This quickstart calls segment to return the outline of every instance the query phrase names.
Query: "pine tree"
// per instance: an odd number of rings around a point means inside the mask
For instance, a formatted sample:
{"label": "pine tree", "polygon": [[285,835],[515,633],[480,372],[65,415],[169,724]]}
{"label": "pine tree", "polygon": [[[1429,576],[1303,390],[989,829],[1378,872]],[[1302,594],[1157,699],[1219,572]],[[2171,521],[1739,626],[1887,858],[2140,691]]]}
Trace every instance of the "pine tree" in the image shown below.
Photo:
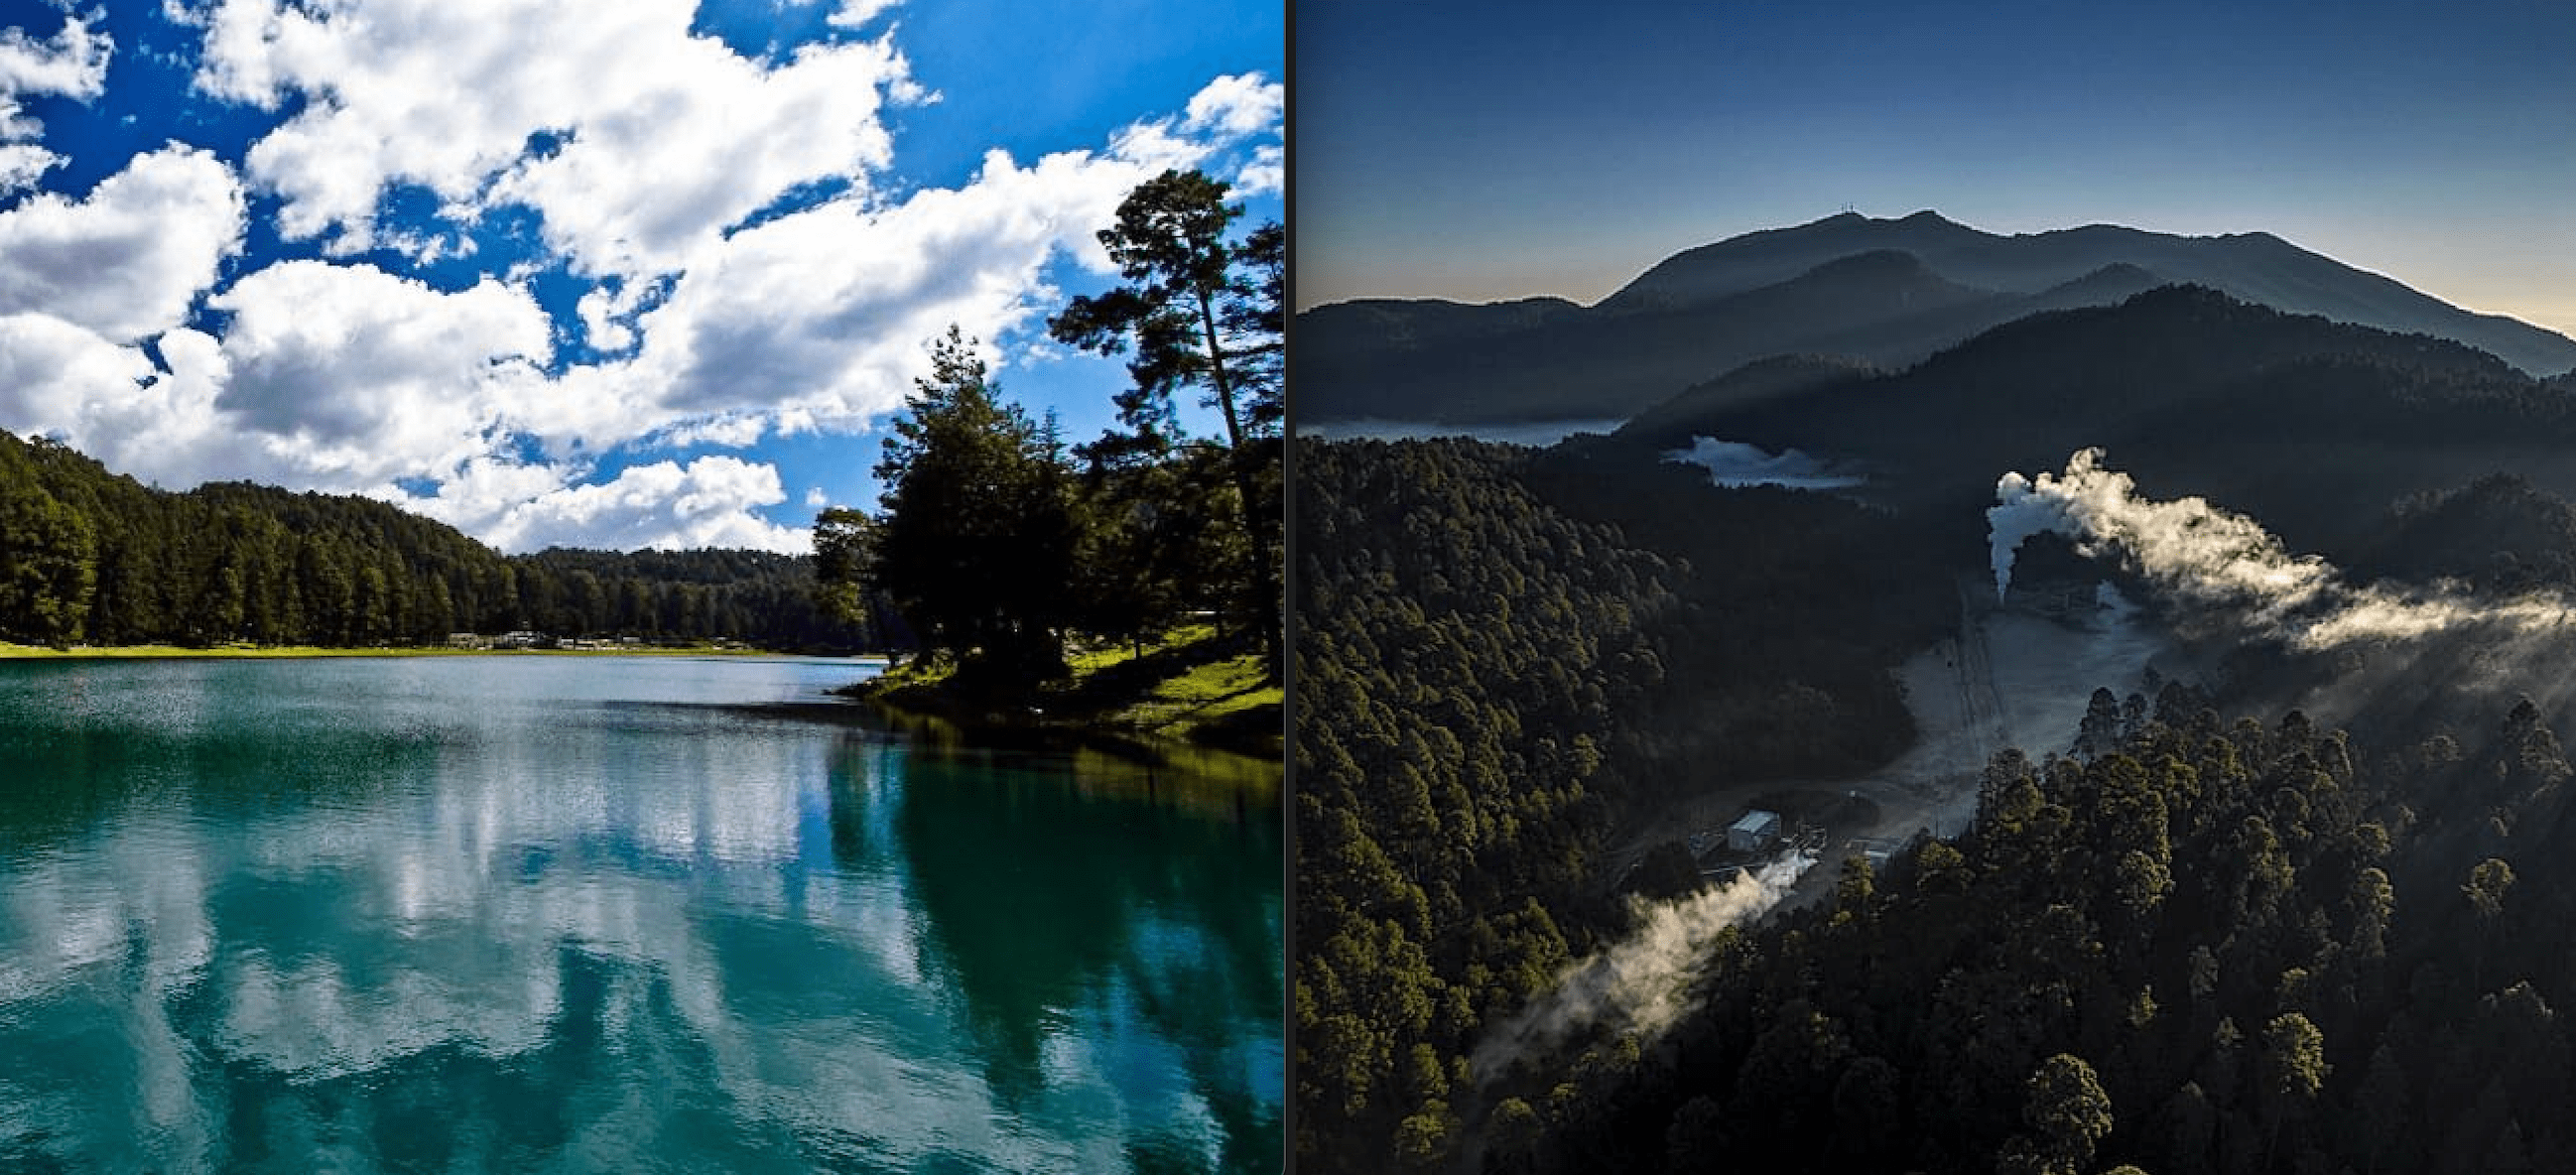
{"label": "pine tree", "polygon": [[1019,407],[998,400],[972,343],[953,328],[932,347],[933,373],[917,381],[875,471],[884,489],[868,552],[874,587],[885,592],[928,649],[949,653],[967,670],[1007,686],[1021,686],[1064,673],[1062,632],[1071,609],[1072,560],[1077,539],[1069,479],[1045,431]]}
{"label": "pine tree", "polygon": [[1279,379],[1285,230],[1267,223],[1236,242],[1226,236],[1244,208],[1226,202],[1227,185],[1196,171],[1167,171],[1135,189],[1119,207],[1117,223],[1097,235],[1128,283],[1098,296],[1079,296],[1049,322],[1052,335],[1063,342],[1107,355],[1134,350],[1129,366],[1134,385],[1116,396],[1125,433],[1112,432],[1083,451],[1097,464],[1138,464],[1160,460],[1181,440],[1172,397],[1182,387],[1204,388],[1204,404],[1220,412],[1237,517],[1248,548],[1250,575],[1245,587],[1263,645],[1276,653],[1281,509],[1277,509],[1277,440],[1284,415]]}

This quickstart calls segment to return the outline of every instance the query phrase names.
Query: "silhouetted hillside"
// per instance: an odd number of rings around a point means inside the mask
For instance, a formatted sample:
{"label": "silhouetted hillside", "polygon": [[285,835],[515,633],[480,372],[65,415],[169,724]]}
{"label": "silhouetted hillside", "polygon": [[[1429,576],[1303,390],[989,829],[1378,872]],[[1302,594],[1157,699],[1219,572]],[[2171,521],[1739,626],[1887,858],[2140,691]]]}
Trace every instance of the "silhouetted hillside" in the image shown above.
{"label": "silhouetted hillside", "polygon": [[2335,550],[2352,541],[2395,499],[2457,485],[2501,467],[2561,492],[2576,491],[2576,398],[2460,344],[2281,313],[2198,287],[2166,287],[2109,307],[2041,314],[1995,329],[1903,373],[1815,386],[1700,413],[1658,413],[1658,437],[1702,436],[1859,459],[1886,472],[1875,490],[1894,500],[1931,506],[1963,528],[1973,525],[1999,474],[2058,469],[2076,449],[2099,446],[2155,496],[2198,494],[2254,513],[2299,549]]}
{"label": "silhouetted hillside", "polygon": [[1577,417],[1623,417],[1756,358],[1801,351],[1843,354],[1892,365],[1910,362],[1976,329],[2017,316],[2021,300],[1951,282],[1903,252],[1875,251],[1833,258],[1786,281],[1692,306],[1621,313],[1533,308],[1524,303],[1472,308],[1443,303],[1358,302],[1313,310],[1299,319],[1297,410],[1300,420],[1376,418],[1499,422]]}
{"label": "silhouetted hillside", "polygon": [[2203,285],[2274,308],[2404,332],[2431,333],[2489,351],[2531,374],[2551,375],[2576,369],[2576,341],[2507,317],[2465,311],[2383,276],[2357,269],[2261,232],[2195,238],[2102,224],[2008,237],[1959,225],[1928,211],[1897,220],[1873,220],[1848,213],[1798,227],[1745,236],[1684,252],[1654,267],[1599,305],[1606,310],[1689,304],[1769,284],[1778,269],[1800,272],[1832,258],[1872,249],[1905,249],[1954,282],[2012,293],[2035,294],[2118,262],[2140,267],[2168,281]]}
{"label": "silhouetted hillside", "polygon": [[1755,359],[1794,353],[1837,355],[1889,366],[1905,366],[1995,326],[2038,312],[2110,304],[2164,282],[2192,283],[2285,311],[2463,343],[2501,357],[2524,372],[2549,375],[2576,369],[2576,340],[2501,316],[2476,314],[2263,233],[2186,238],[2106,225],[2015,236],[1988,234],[1925,212],[1894,221],[1845,214],[1797,227],[1753,233],[1677,254],[1592,308],[1548,298],[1481,306],[1434,301],[1363,301],[1316,308],[1299,317],[1297,415],[1303,421],[1369,418],[1488,422],[1629,416]]}
{"label": "silhouetted hillside", "polygon": [[1618,439],[1666,447],[1686,446],[1704,422],[1719,413],[1832,384],[1860,381],[1887,374],[1868,364],[1832,356],[1788,355],[1753,361],[1639,413],[1613,433]]}
{"label": "silhouetted hillside", "polygon": [[1697,304],[1784,281],[1838,257],[1869,251],[1898,250],[1923,258],[1952,254],[1983,235],[1926,210],[1898,220],[1874,220],[1855,213],[1843,213],[1804,225],[1753,232],[1685,251],[1663,261],[1600,302],[1597,308],[1605,312],[1630,313]]}
{"label": "silhouetted hillside", "polygon": [[2352,568],[2355,573],[2422,581],[2445,577],[2462,580],[2479,589],[2507,593],[2535,588],[2576,586],[2576,506],[2516,475],[2494,473],[2454,490],[2403,502],[2365,542]]}
{"label": "silhouetted hillside", "polygon": [[2113,304],[2139,293],[2170,283],[2149,270],[2126,262],[2115,262],[2041,292],[2030,301],[2035,310],[2054,310]]}

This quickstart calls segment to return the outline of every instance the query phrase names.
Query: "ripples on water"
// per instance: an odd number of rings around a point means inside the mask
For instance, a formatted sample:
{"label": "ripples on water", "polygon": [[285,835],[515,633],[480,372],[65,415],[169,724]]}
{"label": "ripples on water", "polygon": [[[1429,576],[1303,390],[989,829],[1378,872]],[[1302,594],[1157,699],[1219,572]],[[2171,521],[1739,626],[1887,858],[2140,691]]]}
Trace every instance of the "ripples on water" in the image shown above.
{"label": "ripples on water", "polygon": [[1158,1171],[1276,1169],[1282,1104],[1280,832],[1276,788],[1074,759],[929,746],[847,718],[827,722],[744,708],[806,702],[855,674],[849,663],[725,659],[444,658],[395,660],[22,663],[0,666],[0,1169]]}

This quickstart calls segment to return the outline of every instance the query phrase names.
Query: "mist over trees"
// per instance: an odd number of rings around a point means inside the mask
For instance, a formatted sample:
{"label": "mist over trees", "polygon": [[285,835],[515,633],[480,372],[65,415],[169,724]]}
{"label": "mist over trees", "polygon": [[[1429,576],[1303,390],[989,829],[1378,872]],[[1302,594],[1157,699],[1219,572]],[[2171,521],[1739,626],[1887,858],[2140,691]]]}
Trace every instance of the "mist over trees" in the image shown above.
{"label": "mist over trees", "polygon": [[506,557],[447,526],[371,499],[295,492],[243,483],[213,483],[183,494],[151,489],[61,445],[0,434],[0,639],[43,645],[224,644],[371,646],[437,644],[456,632],[538,631],[552,635],[694,640],[728,638],[776,649],[852,649],[882,642],[876,629],[844,623],[817,603],[811,559],[756,551],[612,552],[562,550]]}
{"label": "mist over trees", "polygon": [[[2065,756],[2000,755],[1984,772],[1973,824],[1951,840],[1915,839],[1881,863],[1826,860],[1836,882],[1819,904],[1722,933],[1670,1026],[1652,1035],[1601,1029],[1514,1057],[1477,1046],[1580,959],[1636,929],[1619,892],[1686,893],[1698,882],[1688,862],[1650,852],[1629,882],[1604,876],[1603,834],[1622,818],[1717,780],[1828,779],[1884,763],[1913,736],[1884,672],[1957,619],[1956,576],[1982,577],[1984,552],[1910,516],[1820,494],[1716,487],[1614,440],[1578,440],[1542,452],[1462,441],[1302,444],[1299,473],[1295,1144],[1301,1169],[2272,1173],[2548,1171],[2576,1167],[2576,1065],[2563,1016],[2576,994],[2576,808],[2557,730],[2570,697],[2553,678],[2519,701],[2495,664],[2547,667],[2553,646],[2237,650],[2211,685],[2096,692]],[[2576,583],[2576,508],[2518,477],[2496,476],[2372,509],[2342,524],[2359,570],[2510,593]],[[2371,363],[2349,369],[2370,407],[2375,387],[2527,389],[2527,382]],[[2376,689],[2336,730],[2279,699]]]}
{"label": "mist over trees", "polygon": [[1562,1170],[1577,1157],[1615,1169],[1689,1171],[1819,1163],[1838,1170],[2097,1171],[2118,1163],[2153,1172],[2563,1170],[2576,1159],[2568,1108],[2576,1083],[2562,1011],[2576,995],[2568,970],[2567,762],[2554,734],[2524,702],[2483,731],[2387,738],[2322,730],[2294,711],[2273,722],[2221,718],[2204,693],[2169,685],[2152,704],[2135,698],[2104,754],[2084,759],[2002,759],[1988,770],[1975,825],[1954,842],[1920,841],[1895,857],[1865,890],[1737,935],[1713,957],[1692,1017],[1644,1047],[1601,1044],[1544,1105],[1545,1130],[1487,1159],[1490,1170]]}

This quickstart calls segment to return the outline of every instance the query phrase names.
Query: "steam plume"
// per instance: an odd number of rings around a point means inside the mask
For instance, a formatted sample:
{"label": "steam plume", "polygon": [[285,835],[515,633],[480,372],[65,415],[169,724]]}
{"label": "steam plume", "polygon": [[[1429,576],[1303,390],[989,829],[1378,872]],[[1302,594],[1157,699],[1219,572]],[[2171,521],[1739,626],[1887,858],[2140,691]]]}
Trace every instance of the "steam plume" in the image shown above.
{"label": "steam plume", "polygon": [[2045,531],[2068,537],[2087,555],[2115,549],[2165,594],[2187,605],[2239,614],[2252,629],[2310,651],[2355,641],[2411,639],[2473,621],[2522,628],[2563,625],[2567,615],[2564,602],[2534,598],[2498,604],[2467,600],[2454,593],[2402,593],[2344,585],[2331,565],[2314,556],[2293,556],[2253,519],[2221,509],[2196,496],[2161,502],[2140,497],[2130,476],[2102,467],[2102,450],[2089,448],[2073,454],[2063,475],[2005,473],[1997,485],[1997,504],[1988,509],[1992,562],[1999,598],[2009,589],[2015,557],[2023,540]]}
{"label": "steam plume", "polygon": [[1683,1011],[1687,990],[1722,930],[1762,915],[1784,898],[1793,884],[1817,859],[1811,854],[1792,853],[1781,856],[1722,885],[1673,902],[1649,906],[1640,899],[1642,928],[1637,934],[1567,968],[1554,988],[1490,1032],[1473,1055],[1473,1071],[1490,1079],[1523,1054],[1558,1047],[1576,1033],[1597,1026],[1651,1037],[1670,1025]]}

